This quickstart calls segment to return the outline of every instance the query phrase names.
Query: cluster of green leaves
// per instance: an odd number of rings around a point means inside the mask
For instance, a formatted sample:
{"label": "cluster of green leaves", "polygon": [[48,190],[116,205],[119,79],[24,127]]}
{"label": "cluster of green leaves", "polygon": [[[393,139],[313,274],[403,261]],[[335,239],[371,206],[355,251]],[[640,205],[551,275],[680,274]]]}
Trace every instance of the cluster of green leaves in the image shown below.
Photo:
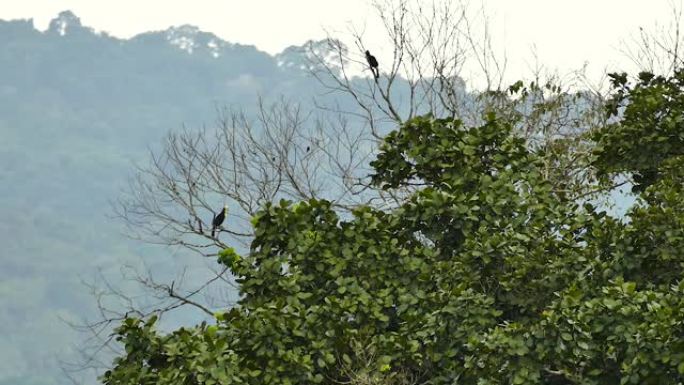
{"label": "cluster of green leaves", "polygon": [[[236,307],[216,315],[216,325],[204,325],[164,335],[154,332],[154,321],[128,320],[116,331],[127,351],[102,378],[107,385],[158,384],[333,384],[337,383],[432,384],[679,384],[684,381],[684,201],[684,160],[672,146],[656,146],[657,137],[649,137],[650,158],[658,176],[642,193],[640,203],[629,212],[630,221],[620,221],[557,192],[544,173],[544,151],[530,151],[526,143],[512,134],[515,123],[489,115],[479,127],[465,127],[461,121],[416,117],[388,135],[375,162],[374,183],[385,189],[422,185],[402,206],[388,211],[359,206],[350,218],[340,218],[328,201],[267,204],[254,219],[255,238],[247,256],[227,248],[218,260],[230,268],[241,286],[241,299]],[[595,166],[606,175],[622,172],[641,172],[643,165],[623,156],[636,156],[635,142],[624,142],[640,128],[647,136],[660,129],[646,125],[647,113],[660,114],[647,97],[677,79],[654,80],[641,77],[639,86],[628,89],[617,83],[616,96],[630,101],[622,120],[605,128],[599,136]],[[680,85],[668,98],[683,97]],[[667,108],[684,110],[684,103]],[[663,124],[674,131],[682,126]],[[665,116],[653,122],[670,121]]]}
{"label": "cluster of green leaves", "polygon": [[658,169],[665,160],[684,154],[684,94],[681,90],[684,86],[684,70],[677,70],[672,77],[659,76],[646,72],[639,73],[637,83],[632,84],[625,73],[610,75],[612,84],[616,91],[607,104],[607,112],[615,118],[615,122],[596,132],[593,139],[596,143],[595,151],[597,168],[606,175],[622,172],[631,172],[634,177],[634,191],[642,191],[658,179]]}
{"label": "cluster of green leaves", "polygon": [[205,324],[192,328],[182,328],[168,335],[160,335],[153,329],[158,318],[154,316],[145,321],[128,317],[119,328],[117,340],[125,346],[126,357],[117,359],[118,365],[116,369],[105,373],[103,377],[107,383],[136,384],[213,384],[240,383],[241,375],[237,357],[230,349],[228,341],[224,338],[223,333],[216,325],[209,326]]}

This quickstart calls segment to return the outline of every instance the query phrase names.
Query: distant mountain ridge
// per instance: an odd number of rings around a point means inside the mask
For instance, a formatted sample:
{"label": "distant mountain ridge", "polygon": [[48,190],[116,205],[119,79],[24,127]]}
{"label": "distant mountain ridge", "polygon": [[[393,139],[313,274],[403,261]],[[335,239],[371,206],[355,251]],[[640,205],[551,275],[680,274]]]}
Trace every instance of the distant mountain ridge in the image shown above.
{"label": "distant mountain ridge", "polygon": [[[187,24],[169,27],[165,30],[144,32],[127,39],[121,39],[113,37],[105,32],[97,32],[92,28],[83,26],[79,17],[71,11],[67,10],[59,13],[57,17],[51,20],[45,34],[64,36],[69,35],[88,34],[118,40],[122,42],[139,40],[146,41],[161,41],[165,40],[170,44],[189,54],[208,54],[216,59],[237,49],[250,49],[265,54],[254,46],[228,42],[210,32],[206,32],[193,25]],[[292,63],[301,63],[303,59],[312,59],[308,47],[313,46],[316,52],[325,54],[327,44],[324,39],[320,41],[308,41],[300,46],[290,46],[274,56],[278,65],[290,68]],[[40,32],[35,27],[32,19],[0,20],[0,28],[4,27],[15,28]]]}

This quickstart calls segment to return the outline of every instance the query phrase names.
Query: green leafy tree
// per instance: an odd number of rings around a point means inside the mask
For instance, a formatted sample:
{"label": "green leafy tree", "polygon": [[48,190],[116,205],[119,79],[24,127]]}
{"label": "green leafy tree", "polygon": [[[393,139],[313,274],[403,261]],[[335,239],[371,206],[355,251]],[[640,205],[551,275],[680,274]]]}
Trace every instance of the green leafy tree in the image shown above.
{"label": "green leafy tree", "polygon": [[[228,247],[218,258],[238,279],[242,296],[235,308],[216,314],[216,322],[165,334],[155,331],[155,319],[128,319],[115,332],[127,351],[102,378],[107,385],[166,384],[679,384],[684,381],[684,283],[681,279],[684,266],[684,160],[675,146],[658,146],[684,134],[680,116],[684,104],[671,102],[683,96],[678,74],[669,79],[641,75],[634,87],[626,79],[616,82],[615,104],[624,106],[614,122],[595,134],[594,168],[608,180],[623,172],[641,176],[645,168],[656,173],[640,190],[640,202],[628,213],[629,221],[620,221],[559,191],[544,171],[552,149],[532,147],[515,133],[518,121],[488,113],[480,126],[467,126],[458,119],[413,118],[386,136],[373,165],[373,183],[386,191],[411,187],[416,191],[399,206],[388,211],[362,206],[342,216],[325,200],[266,204],[253,219],[255,238],[245,256]],[[642,134],[651,153],[642,155],[651,163],[634,162],[639,150],[632,136]],[[663,88],[671,93],[665,97],[651,101]],[[657,134],[669,120],[664,142]]]}
{"label": "green leafy tree", "polygon": [[626,73],[610,75],[611,81],[616,91],[607,106],[608,112],[613,116],[623,115],[622,119],[595,133],[594,140],[600,144],[596,150],[598,157],[596,163],[606,175],[622,172],[630,172],[634,175],[635,191],[640,191],[652,184],[658,179],[659,170],[663,162],[673,157],[684,155],[684,132],[682,128],[684,121],[684,111],[681,107],[684,103],[684,70],[677,70],[672,77],[657,76],[647,72],[639,73],[637,84],[630,84]]}

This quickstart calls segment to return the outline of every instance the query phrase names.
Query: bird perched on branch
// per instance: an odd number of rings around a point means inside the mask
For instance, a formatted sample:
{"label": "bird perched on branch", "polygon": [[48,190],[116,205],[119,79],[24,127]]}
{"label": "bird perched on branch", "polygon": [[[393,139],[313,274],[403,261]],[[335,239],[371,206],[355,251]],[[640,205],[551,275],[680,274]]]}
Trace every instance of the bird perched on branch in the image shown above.
{"label": "bird perched on branch", "polygon": [[228,207],[229,206],[225,205],[222,210],[219,214],[214,216],[212,222],[212,238],[215,238],[216,230],[221,226],[225,219],[227,213]]}
{"label": "bird perched on branch", "polygon": [[370,53],[367,49],[365,52],[366,59],[374,76],[375,80],[379,78],[379,73],[378,64],[379,66],[377,59],[372,55]]}

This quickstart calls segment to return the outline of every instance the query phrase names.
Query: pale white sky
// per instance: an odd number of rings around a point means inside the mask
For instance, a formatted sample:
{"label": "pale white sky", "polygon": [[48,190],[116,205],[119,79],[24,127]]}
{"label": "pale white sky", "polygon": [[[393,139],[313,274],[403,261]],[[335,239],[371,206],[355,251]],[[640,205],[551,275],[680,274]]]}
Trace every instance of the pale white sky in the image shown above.
{"label": "pale white sky", "polygon": [[[83,24],[119,37],[128,37],[144,31],[165,29],[171,25],[192,24],[232,42],[252,44],[269,53],[277,53],[289,45],[300,44],[311,38],[325,37],[324,27],[330,30],[345,30],[350,21],[361,27],[365,26],[368,46],[373,46],[374,24],[374,12],[370,0],[196,0],[191,1],[157,0],[0,0],[0,19],[32,18],[39,29],[46,28],[49,20],[68,8],[81,18]],[[505,44],[510,63],[509,72],[523,72],[530,61],[533,44],[541,62],[562,72],[577,69],[587,62],[596,70],[627,66],[627,60],[620,52],[621,41],[637,33],[639,25],[651,30],[657,22],[664,25],[672,21],[670,0],[482,0],[491,18],[491,26],[496,39]]]}

